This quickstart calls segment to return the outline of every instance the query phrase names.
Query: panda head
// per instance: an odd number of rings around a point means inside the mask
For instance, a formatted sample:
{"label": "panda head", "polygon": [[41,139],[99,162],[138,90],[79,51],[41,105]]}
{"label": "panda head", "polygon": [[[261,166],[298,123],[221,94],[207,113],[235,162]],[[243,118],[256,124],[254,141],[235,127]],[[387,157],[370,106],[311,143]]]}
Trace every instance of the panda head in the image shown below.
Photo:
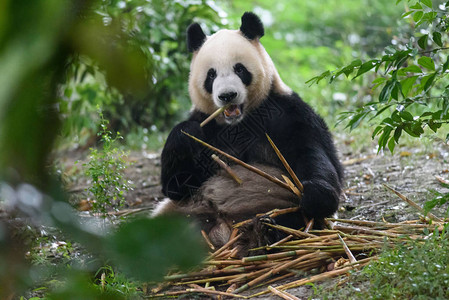
{"label": "panda head", "polygon": [[291,93],[290,89],[282,82],[274,66],[272,61],[259,41],[264,34],[264,28],[260,19],[254,13],[246,12],[242,17],[242,22],[239,30],[221,30],[210,36],[205,35],[199,24],[195,23],[189,26],[187,33],[187,43],[189,51],[193,53],[190,71],[189,84],[189,92],[194,108],[210,115],[219,108],[228,105],[227,109],[216,120],[220,123],[235,124],[243,119],[248,112],[257,107],[267,98],[271,90],[281,94]]}

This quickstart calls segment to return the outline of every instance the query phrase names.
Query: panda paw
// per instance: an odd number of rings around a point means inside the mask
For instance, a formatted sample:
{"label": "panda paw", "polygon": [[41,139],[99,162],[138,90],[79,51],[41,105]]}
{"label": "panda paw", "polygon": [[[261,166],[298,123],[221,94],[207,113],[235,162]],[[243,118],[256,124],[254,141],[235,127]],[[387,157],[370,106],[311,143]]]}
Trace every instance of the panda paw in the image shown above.
{"label": "panda paw", "polygon": [[339,187],[333,187],[327,182],[323,180],[313,180],[309,181],[303,182],[304,189],[304,193],[301,202],[301,208],[305,214],[309,218],[316,218],[314,219],[329,217],[337,211],[339,200],[340,192]]}

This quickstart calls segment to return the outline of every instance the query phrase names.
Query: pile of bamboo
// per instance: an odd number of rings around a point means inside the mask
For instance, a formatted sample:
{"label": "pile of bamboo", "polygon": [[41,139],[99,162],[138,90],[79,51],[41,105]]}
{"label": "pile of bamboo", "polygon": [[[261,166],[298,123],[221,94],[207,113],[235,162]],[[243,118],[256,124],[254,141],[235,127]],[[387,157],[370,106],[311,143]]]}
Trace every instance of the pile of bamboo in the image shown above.
{"label": "pile of bamboo", "polygon": [[[188,287],[174,292],[161,293],[156,290],[152,297],[164,297],[192,293],[200,293],[242,298],[249,298],[269,293],[275,294],[285,299],[297,299],[293,295],[289,294],[285,290],[329,278],[347,274],[366,265],[372,260],[377,258],[378,252],[386,247],[390,247],[411,240],[420,240],[424,238],[423,233],[426,229],[430,232],[443,229],[443,220],[426,222],[425,219],[398,223],[392,223],[328,218],[327,221],[334,223],[332,229],[320,230],[297,230],[275,225],[271,226],[286,233],[287,237],[275,244],[264,247],[267,251],[275,251],[269,254],[245,257],[241,259],[234,258],[235,250],[232,246],[239,237],[237,228],[234,232],[233,236],[227,244],[211,253],[205,262],[202,270],[184,274],[174,274],[166,276],[164,286],[175,286]],[[293,277],[301,278],[275,287],[271,286],[281,280]],[[257,287],[259,292],[251,295],[243,296],[239,293]]]}
{"label": "pile of bamboo", "polygon": [[[419,220],[394,223],[327,218],[329,230],[312,230],[313,219],[303,231],[277,225],[267,224],[286,234],[285,238],[273,244],[255,250],[265,250],[269,254],[245,257],[241,259],[234,258],[238,250],[233,246],[240,237],[237,223],[228,243],[216,250],[208,240],[207,235],[203,233],[205,239],[211,249],[211,253],[202,266],[202,270],[184,274],[177,273],[166,276],[163,284],[152,291],[151,297],[167,297],[192,293],[199,293],[221,297],[250,298],[270,293],[285,299],[299,299],[284,290],[346,274],[353,270],[359,269],[376,259],[378,254],[382,249],[412,240],[421,241],[424,237],[423,232],[442,231],[445,221],[429,213]],[[292,181],[287,177],[282,181],[184,132],[186,135],[217,153],[291,191],[301,198],[303,191],[303,186],[268,135],[267,138],[292,179]],[[423,210],[415,203],[389,186],[384,186],[424,215]],[[214,158],[239,184],[239,180],[228,166],[218,158]],[[291,212],[292,208],[283,210],[276,210],[266,214],[271,217],[284,213]],[[258,292],[244,296],[240,293],[256,287]],[[276,286],[272,286],[282,280],[294,277],[289,283]],[[162,288],[172,290],[177,286],[177,291],[161,292]]]}

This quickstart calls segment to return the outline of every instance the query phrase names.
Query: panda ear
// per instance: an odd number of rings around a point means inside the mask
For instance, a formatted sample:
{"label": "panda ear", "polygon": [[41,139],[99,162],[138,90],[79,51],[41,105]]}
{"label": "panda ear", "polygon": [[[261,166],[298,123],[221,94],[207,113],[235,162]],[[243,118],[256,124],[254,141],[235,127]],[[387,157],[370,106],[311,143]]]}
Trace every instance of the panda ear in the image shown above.
{"label": "panda ear", "polygon": [[206,36],[198,23],[193,23],[188,27],[187,32],[187,46],[189,51],[192,52],[199,50],[205,41],[206,40]]}
{"label": "panda ear", "polygon": [[242,23],[240,29],[244,36],[250,40],[252,40],[256,38],[261,38],[264,34],[264,28],[262,23],[259,17],[255,14],[251,12],[245,12],[242,17],[241,19]]}

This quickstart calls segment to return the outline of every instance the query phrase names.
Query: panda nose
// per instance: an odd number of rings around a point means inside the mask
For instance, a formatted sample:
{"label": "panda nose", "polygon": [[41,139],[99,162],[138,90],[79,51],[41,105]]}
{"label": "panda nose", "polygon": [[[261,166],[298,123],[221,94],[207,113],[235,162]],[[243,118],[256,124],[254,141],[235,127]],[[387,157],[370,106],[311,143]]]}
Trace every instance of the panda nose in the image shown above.
{"label": "panda nose", "polygon": [[237,93],[235,92],[226,92],[228,93],[223,93],[218,96],[219,99],[224,102],[229,102],[233,100],[235,97],[236,99]]}

